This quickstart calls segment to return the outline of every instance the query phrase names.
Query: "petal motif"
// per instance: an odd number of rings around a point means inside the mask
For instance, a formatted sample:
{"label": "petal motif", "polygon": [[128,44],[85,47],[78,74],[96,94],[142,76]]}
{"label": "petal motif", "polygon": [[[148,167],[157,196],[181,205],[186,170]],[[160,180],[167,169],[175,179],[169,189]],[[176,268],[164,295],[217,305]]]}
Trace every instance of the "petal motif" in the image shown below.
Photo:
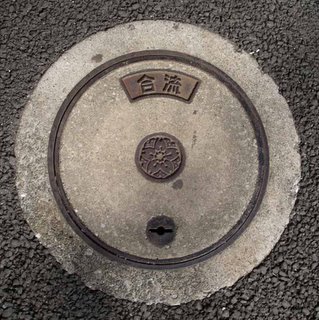
{"label": "petal motif", "polygon": [[177,148],[173,147],[170,147],[166,149],[165,155],[165,159],[169,160],[170,161],[174,160],[175,159],[180,157],[180,154]]}
{"label": "petal motif", "polygon": [[158,137],[155,143],[155,148],[156,150],[160,150],[165,151],[167,147],[167,143],[165,138],[159,137]]}
{"label": "petal motif", "polygon": [[144,160],[150,161],[154,159],[155,151],[156,150],[150,147],[148,148],[144,148],[141,154],[141,158],[146,159]]}
{"label": "petal motif", "polygon": [[168,176],[169,175],[172,173],[173,173],[174,169],[175,169],[173,163],[171,161],[167,160],[165,160],[164,163],[161,164],[161,170],[165,172]]}
{"label": "petal motif", "polygon": [[153,175],[161,169],[161,165],[155,160],[151,160],[148,164],[146,169],[148,174]]}

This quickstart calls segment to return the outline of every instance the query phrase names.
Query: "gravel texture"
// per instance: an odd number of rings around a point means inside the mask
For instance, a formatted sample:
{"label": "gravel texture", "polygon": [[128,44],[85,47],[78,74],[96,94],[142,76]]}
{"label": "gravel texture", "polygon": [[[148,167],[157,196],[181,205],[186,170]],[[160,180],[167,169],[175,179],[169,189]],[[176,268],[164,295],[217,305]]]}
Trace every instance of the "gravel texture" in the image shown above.
{"label": "gravel texture", "polygon": [[[162,319],[290,319],[319,319],[319,223],[318,219],[319,195],[319,43],[319,4],[317,0],[237,1],[141,1],[18,1],[2,0],[0,4],[1,19],[0,24],[0,102],[1,122],[0,141],[1,145],[0,230],[0,319]],[[86,288],[77,276],[67,274],[39,243],[37,239],[26,223],[18,203],[15,185],[15,172],[14,139],[21,113],[29,95],[43,73],[66,50],[90,34],[106,29],[119,23],[143,19],[167,19],[201,25],[228,38],[255,57],[263,70],[272,76],[292,110],[301,142],[300,149],[302,160],[302,179],[298,198],[291,221],[276,247],[264,262],[250,274],[231,287],[224,289],[201,301],[196,301],[177,307],[158,305],[149,306],[115,299],[103,293]]]}

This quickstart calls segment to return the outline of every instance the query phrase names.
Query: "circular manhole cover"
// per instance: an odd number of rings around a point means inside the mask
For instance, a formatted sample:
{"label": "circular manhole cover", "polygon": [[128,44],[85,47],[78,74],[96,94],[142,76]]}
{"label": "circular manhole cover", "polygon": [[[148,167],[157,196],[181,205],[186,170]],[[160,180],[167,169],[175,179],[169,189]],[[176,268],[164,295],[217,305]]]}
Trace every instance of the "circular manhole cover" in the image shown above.
{"label": "circular manhole cover", "polygon": [[288,221],[295,198],[299,176],[299,156],[296,150],[298,141],[288,107],[270,78],[260,73],[255,62],[246,54],[236,52],[231,45],[218,36],[196,27],[162,21],[158,22],[141,22],[120,26],[89,38],[72,48],[55,63],[44,76],[32,96],[22,119],[17,144],[18,166],[18,186],[22,203],[28,222],[39,237],[69,272],[77,272],[88,285],[123,298],[142,301],[174,304],[202,297],[224,286],[229,285],[248,272],[266,256],[278,239]]}
{"label": "circular manhole cover", "polygon": [[[89,244],[106,256],[125,263],[147,268],[175,268],[190,265],[203,260],[222,250],[240,235],[256,213],[262,200],[267,185],[269,161],[267,138],[261,121],[253,104],[236,82],[216,67],[195,57],[171,51],[149,50],[121,56],[98,67],[77,84],[62,105],[52,126],[49,148],[49,174],[53,193],[60,208],[76,232]],[[149,219],[160,214],[167,214],[176,221],[179,230],[173,243],[164,250],[155,249],[145,238],[144,229]],[[183,186],[177,190],[170,183],[178,176]],[[159,128],[175,134],[162,133],[150,133],[140,141],[140,137]],[[160,186],[154,185],[151,181],[167,183]],[[138,175],[137,168],[149,181]],[[111,99],[113,91],[117,93],[116,99]],[[193,124],[191,132],[185,123]],[[175,136],[181,136],[182,143]],[[186,171],[179,174],[184,166]],[[164,69],[151,69],[160,66]]]}

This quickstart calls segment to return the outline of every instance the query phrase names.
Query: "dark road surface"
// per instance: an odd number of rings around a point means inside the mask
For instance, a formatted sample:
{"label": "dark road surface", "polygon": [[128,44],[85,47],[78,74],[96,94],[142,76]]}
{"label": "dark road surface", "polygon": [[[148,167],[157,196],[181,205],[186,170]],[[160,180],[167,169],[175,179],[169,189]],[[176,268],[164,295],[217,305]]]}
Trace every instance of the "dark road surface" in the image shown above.
{"label": "dark road surface", "polygon": [[[106,1],[102,0],[84,1],[27,1],[1,0],[0,5],[0,144],[1,150],[0,171],[0,319],[51,319],[110,319],[114,320],[127,319],[137,320],[146,319],[163,320],[186,319],[248,319],[273,320],[319,319],[319,101],[319,0],[235,1]],[[301,143],[302,177],[299,193],[291,221],[275,248],[259,267],[232,287],[226,288],[201,301],[196,301],[177,307],[158,305],[151,306],[119,300],[97,291],[87,289],[76,275],[68,275],[40,243],[25,221],[17,199],[17,192],[15,188],[15,164],[14,147],[15,135],[24,106],[43,73],[71,46],[98,31],[104,30],[121,23],[146,19],[166,19],[203,26],[233,41],[236,45],[254,56],[263,70],[273,78],[291,108]]]}

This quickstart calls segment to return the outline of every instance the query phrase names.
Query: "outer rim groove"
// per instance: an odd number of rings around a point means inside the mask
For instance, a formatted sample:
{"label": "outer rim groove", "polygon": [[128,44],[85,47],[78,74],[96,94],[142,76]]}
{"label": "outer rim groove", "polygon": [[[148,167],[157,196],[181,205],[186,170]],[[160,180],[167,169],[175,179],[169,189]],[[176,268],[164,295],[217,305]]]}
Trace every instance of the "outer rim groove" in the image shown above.
{"label": "outer rim groove", "polygon": [[[196,263],[203,261],[220,252],[236,240],[247,227],[255,216],[259,208],[266,190],[269,172],[269,152],[267,138],[263,125],[256,109],[248,97],[238,84],[222,71],[218,68],[198,58],[186,54],[173,51],[163,50],[145,50],[124,55],[103,64],[92,71],[77,84],[68,95],[59,110],[53,124],[50,135],[48,150],[48,169],[51,187],[57,203],[62,213],[75,232],[92,247],[110,259],[133,266],[150,269],[169,269],[189,266]],[[246,209],[240,218],[230,231],[215,243],[208,247],[193,254],[177,258],[165,259],[148,259],[126,253],[112,247],[94,235],[84,224],[77,215],[68,199],[64,189],[60,174],[59,148],[61,140],[61,136],[67,119],[74,106],[84,92],[94,83],[103,76],[116,69],[122,66],[142,61],[151,61],[154,60],[171,60],[191,65],[211,75],[221,82],[234,94],[241,104],[249,118],[254,131],[258,149],[258,176],[252,197]]]}

